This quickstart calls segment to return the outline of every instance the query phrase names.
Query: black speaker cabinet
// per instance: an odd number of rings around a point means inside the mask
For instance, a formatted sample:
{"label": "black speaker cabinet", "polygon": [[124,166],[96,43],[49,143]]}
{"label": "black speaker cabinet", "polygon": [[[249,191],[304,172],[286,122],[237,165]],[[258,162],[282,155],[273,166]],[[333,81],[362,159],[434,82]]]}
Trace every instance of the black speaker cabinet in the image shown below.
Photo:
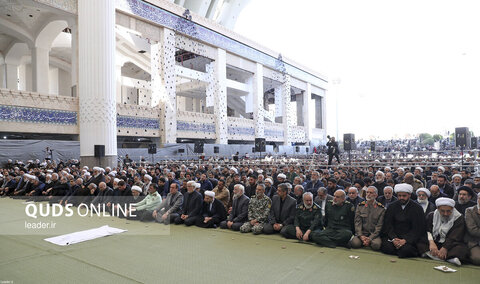
{"label": "black speaker cabinet", "polygon": [[296,146],[296,151],[297,153],[300,152],[300,147],[298,146]]}
{"label": "black speaker cabinet", "polygon": [[467,149],[470,148],[470,144],[471,140],[470,137],[470,133],[468,127],[461,127],[455,129],[455,146],[458,147],[462,147]]}
{"label": "black speaker cabinet", "polygon": [[217,154],[219,153],[219,147],[218,146],[214,146],[214,153]]}
{"label": "black speaker cabinet", "polygon": [[181,148],[182,149],[178,149],[178,153],[184,153],[185,151],[185,149]]}
{"label": "black speaker cabinet", "polygon": [[256,138],[255,141],[255,151],[253,152],[265,152],[266,150],[266,142],[265,138]]}
{"label": "black speaker cabinet", "polygon": [[476,137],[471,137],[471,149],[477,149],[478,147],[478,138]]}
{"label": "black speaker cabinet", "polygon": [[376,145],[374,141],[370,142],[370,148],[371,152],[375,152],[375,147]]}
{"label": "black speaker cabinet", "polygon": [[148,154],[156,154],[157,152],[156,144],[154,143],[152,143],[148,145]]}
{"label": "black speaker cabinet", "polygon": [[356,150],[355,135],[350,133],[348,134],[344,134],[344,150],[348,151],[351,150]]}
{"label": "black speaker cabinet", "polygon": [[194,153],[200,154],[204,152],[204,141],[196,141],[194,145]]}
{"label": "black speaker cabinet", "polygon": [[97,157],[104,157],[105,155],[105,145],[94,145],[94,156]]}
{"label": "black speaker cabinet", "polygon": [[309,147],[307,147],[305,149],[307,154],[308,152],[309,154]]}

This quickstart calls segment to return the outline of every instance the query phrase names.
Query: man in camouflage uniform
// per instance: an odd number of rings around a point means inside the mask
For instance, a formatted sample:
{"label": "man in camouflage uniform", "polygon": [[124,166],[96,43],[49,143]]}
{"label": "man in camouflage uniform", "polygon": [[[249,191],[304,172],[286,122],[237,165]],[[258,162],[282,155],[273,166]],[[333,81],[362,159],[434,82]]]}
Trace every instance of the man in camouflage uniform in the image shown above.
{"label": "man in camouflage uniform", "polygon": [[311,233],[322,229],[322,220],[321,207],[313,202],[313,195],[310,191],[303,194],[303,202],[297,206],[295,215],[294,224],[289,224],[281,234],[286,238],[297,239],[307,241],[311,240]]}
{"label": "man in camouflage uniform", "polygon": [[332,248],[339,246],[348,246],[350,240],[352,236],[354,215],[354,208],[352,204],[346,200],[346,193],[342,190],[337,190],[334,194],[334,199],[328,202],[325,209],[325,229],[320,232],[314,232],[311,237],[313,241],[320,245]]}
{"label": "man in camouflage uniform", "polygon": [[366,193],[366,201],[361,202],[357,207],[354,220],[355,230],[355,236],[350,243],[352,248],[370,247],[376,251],[380,250],[381,244],[381,238],[379,237],[383,224],[385,212],[385,207],[380,203],[376,201],[378,194],[377,188],[373,186],[368,186]]}
{"label": "man in camouflage uniform", "polygon": [[260,234],[263,230],[264,224],[268,222],[268,218],[272,202],[270,198],[265,195],[265,184],[258,184],[256,187],[256,195],[251,198],[248,208],[248,222],[245,222],[240,228],[241,233],[246,233],[251,231],[255,234]]}

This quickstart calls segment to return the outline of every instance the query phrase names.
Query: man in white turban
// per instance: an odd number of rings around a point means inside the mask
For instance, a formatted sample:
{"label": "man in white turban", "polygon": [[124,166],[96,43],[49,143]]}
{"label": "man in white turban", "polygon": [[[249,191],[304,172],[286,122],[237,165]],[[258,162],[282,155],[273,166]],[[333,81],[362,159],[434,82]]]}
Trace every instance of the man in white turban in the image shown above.
{"label": "man in white turban", "polygon": [[418,256],[417,244],[421,237],[425,235],[425,218],[423,218],[424,214],[422,207],[410,199],[413,189],[411,185],[404,183],[395,185],[394,191],[397,195],[398,200],[390,204],[386,211],[384,221],[384,232],[383,232],[381,249],[383,253],[397,255],[401,258],[412,257]]}
{"label": "man in white turban", "polygon": [[467,247],[464,242],[465,228],[465,221],[461,213],[458,212],[455,208],[455,200],[448,198],[437,198],[436,203],[437,209],[427,216],[427,228],[428,250],[425,254],[429,257],[436,260],[445,260],[456,265],[460,266],[462,261],[466,260],[468,252]]}

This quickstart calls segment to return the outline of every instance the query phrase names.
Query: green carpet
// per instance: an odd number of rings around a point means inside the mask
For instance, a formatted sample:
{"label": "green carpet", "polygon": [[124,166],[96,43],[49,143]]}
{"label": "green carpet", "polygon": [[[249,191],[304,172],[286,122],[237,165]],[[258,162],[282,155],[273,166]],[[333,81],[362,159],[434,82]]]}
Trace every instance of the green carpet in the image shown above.
{"label": "green carpet", "polygon": [[[480,283],[480,267],[468,265],[460,267],[456,273],[443,273],[432,268],[443,263],[422,259],[401,259],[368,250],[329,249],[282,238],[277,235],[272,236],[245,234],[217,229],[205,229],[173,225],[169,227],[161,224],[130,221],[113,217],[82,217],[78,216],[49,218],[57,223],[56,228],[33,231],[25,229],[25,221],[34,222],[39,221],[26,216],[23,201],[4,198],[0,201],[0,281],[12,281],[16,283],[133,283],[157,283],[161,282],[176,283],[219,283],[223,282],[244,283],[290,283],[294,282],[317,283],[404,283],[409,280],[415,283]],[[129,230],[124,233],[63,247],[46,242],[43,238],[99,227],[104,225]],[[358,255],[360,259],[350,260],[349,255]]]}

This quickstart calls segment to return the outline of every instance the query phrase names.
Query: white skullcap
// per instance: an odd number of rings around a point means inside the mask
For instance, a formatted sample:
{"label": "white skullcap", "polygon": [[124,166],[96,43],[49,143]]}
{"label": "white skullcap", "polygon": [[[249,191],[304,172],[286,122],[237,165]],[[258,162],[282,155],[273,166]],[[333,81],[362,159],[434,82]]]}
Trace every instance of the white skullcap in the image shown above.
{"label": "white skullcap", "polygon": [[236,173],[238,173],[238,171],[235,167],[233,167],[231,168],[229,169],[233,171]]}
{"label": "white skullcap", "polygon": [[199,183],[195,183],[195,188],[201,188],[201,184]]}
{"label": "white skullcap", "polygon": [[89,167],[88,166],[84,166],[83,169],[89,170]]}
{"label": "white skullcap", "polygon": [[440,169],[443,173],[445,170],[446,169],[442,166],[439,166],[438,169],[439,171]]}
{"label": "white skullcap", "polygon": [[118,182],[117,183],[121,181],[121,179],[117,178],[116,179],[115,177],[114,182]]}
{"label": "white skullcap", "polygon": [[49,174],[47,174],[46,177],[51,177],[51,175]]}
{"label": "white skullcap", "polygon": [[150,175],[146,174],[145,173],[144,178],[147,178],[150,182],[152,179],[152,177]]}
{"label": "white skullcap", "polygon": [[105,172],[104,168],[100,168],[100,170],[103,174]]}
{"label": "white skullcap", "polygon": [[273,183],[272,179],[268,178],[267,179],[266,177],[265,182],[268,182],[273,185]]}
{"label": "white skullcap", "polygon": [[286,175],[282,173],[280,174],[278,174],[277,178],[281,178],[286,179]]}
{"label": "white skullcap", "polygon": [[47,173],[53,173],[53,170],[47,170]]}
{"label": "white skullcap", "polygon": [[452,181],[455,177],[459,177],[461,180],[462,176],[459,174],[454,174],[452,177]]}
{"label": "white skullcap", "polygon": [[264,171],[260,169],[258,170],[257,171],[258,174],[262,174],[263,172]]}
{"label": "white skullcap", "polygon": [[133,191],[137,191],[141,193],[142,193],[142,189],[138,186],[135,185],[131,187],[132,192]]}
{"label": "white skullcap", "polygon": [[391,167],[386,167],[384,168],[386,172],[387,170],[390,171],[391,171]]}
{"label": "white skullcap", "polygon": [[418,171],[423,172],[423,169],[420,167],[416,167],[415,169],[420,170]]}
{"label": "white skullcap", "polygon": [[87,176],[91,176],[90,172],[87,172],[83,175]]}
{"label": "white skullcap", "polygon": [[406,170],[402,167],[399,167],[397,170],[405,171]]}
{"label": "white skullcap", "polygon": [[93,171],[101,171],[101,168],[99,167],[93,167]]}
{"label": "white skullcap", "polygon": [[215,193],[212,191],[205,191],[205,195],[208,196],[209,196],[213,198],[215,197]]}
{"label": "white skullcap", "polygon": [[395,193],[404,192],[412,194],[411,193],[413,192],[413,188],[410,184],[402,183],[403,184],[399,184],[395,185],[394,190]]}
{"label": "white skullcap", "polygon": [[438,198],[435,202],[435,204],[437,208],[440,206],[446,206],[455,207],[455,201],[453,199],[444,197],[440,197],[442,198]]}
{"label": "white skullcap", "polygon": [[107,170],[111,170],[111,168],[109,167],[104,168]]}
{"label": "white skullcap", "polygon": [[114,171],[110,171],[108,175],[113,176],[113,177],[116,176],[117,173]]}
{"label": "white skullcap", "polygon": [[431,195],[430,191],[426,188],[420,188],[416,190],[416,192],[417,196],[419,192],[424,192],[429,198]]}

